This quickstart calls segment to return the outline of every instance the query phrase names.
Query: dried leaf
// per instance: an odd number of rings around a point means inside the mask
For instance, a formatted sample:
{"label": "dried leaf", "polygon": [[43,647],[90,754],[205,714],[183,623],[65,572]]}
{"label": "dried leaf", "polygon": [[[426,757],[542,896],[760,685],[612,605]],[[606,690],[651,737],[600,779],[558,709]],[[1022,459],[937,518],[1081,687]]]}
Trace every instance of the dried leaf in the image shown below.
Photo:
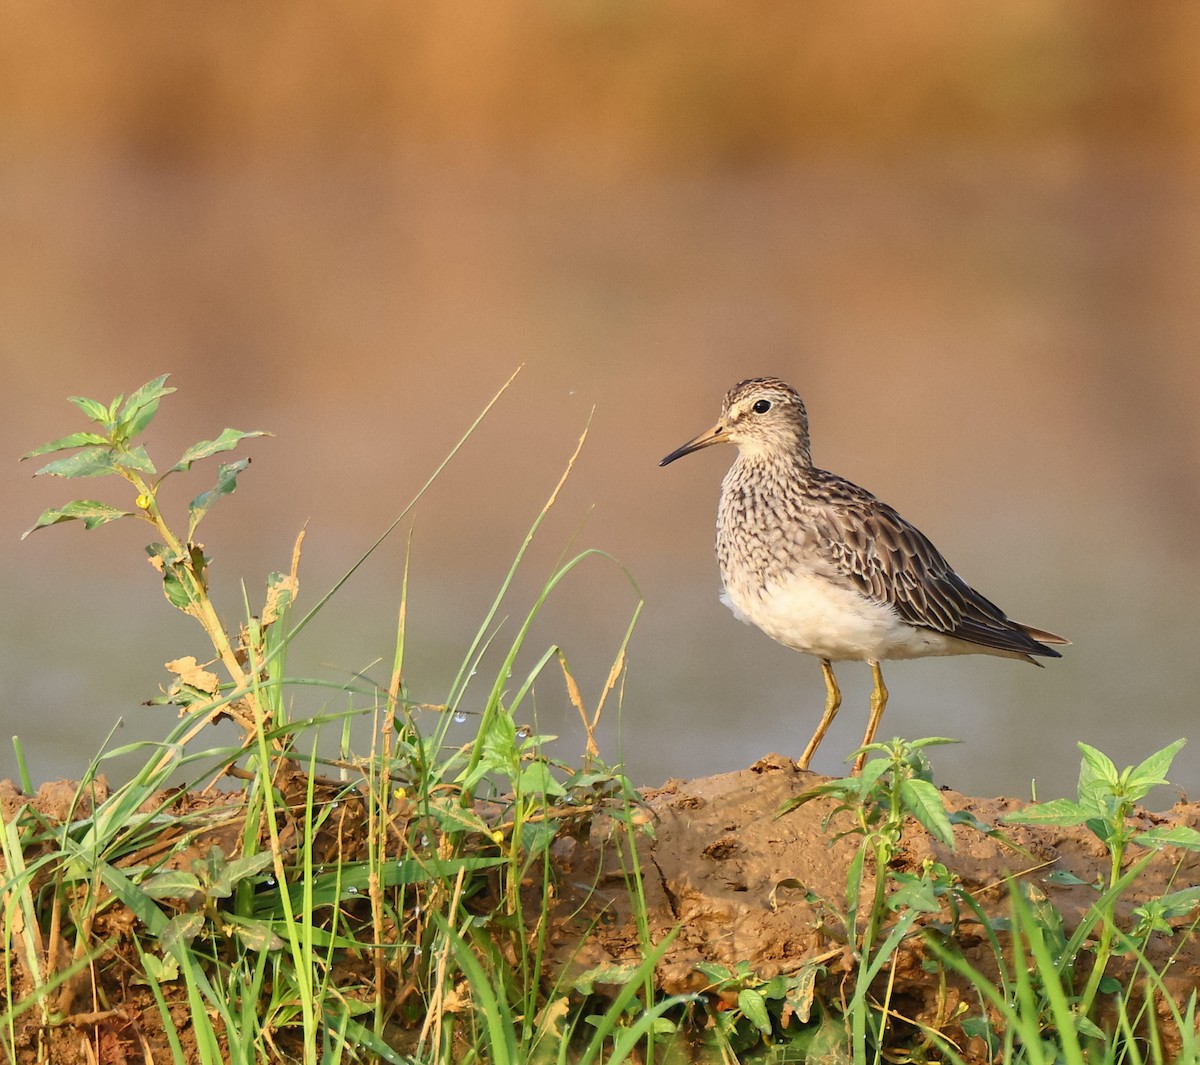
{"label": "dried leaf", "polygon": [[172,661],[165,664],[165,668],[174,673],[178,674],[180,683],[184,684],[213,696],[219,691],[220,683],[218,676],[202,667],[193,656],[187,656]]}

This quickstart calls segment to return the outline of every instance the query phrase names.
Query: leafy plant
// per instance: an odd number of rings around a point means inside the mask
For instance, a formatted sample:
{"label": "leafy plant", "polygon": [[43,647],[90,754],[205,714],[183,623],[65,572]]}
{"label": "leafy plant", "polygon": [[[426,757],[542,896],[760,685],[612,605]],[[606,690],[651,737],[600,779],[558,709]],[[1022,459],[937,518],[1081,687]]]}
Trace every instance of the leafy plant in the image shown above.
{"label": "leafy plant", "polygon": [[[1077,1015],[1089,1024],[1099,992],[1118,989],[1104,978],[1115,946],[1124,951],[1143,946],[1151,933],[1171,930],[1166,918],[1182,916],[1200,903],[1200,889],[1191,886],[1143,904],[1138,913],[1132,936],[1120,932],[1115,921],[1115,906],[1122,893],[1144,870],[1156,852],[1167,846],[1200,852],[1200,833],[1186,825],[1140,831],[1131,820],[1135,805],[1155,787],[1168,784],[1166,776],[1174,758],[1186,741],[1181,739],[1156,752],[1137,765],[1118,771],[1112,759],[1085,743],[1077,744],[1083,755],[1076,800],[1063,798],[1030,805],[1005,817],[1006,822],[1066,826],[1085,825],[1107,849],[1109,856],[1109,875],[1092,910],[1067,943],[1058,966],[1059,977],[1064,977],[1097,922],[1101,929],[1093,949],[1094,959],[1088,981],[1075,1007]],[[1125,865],[1130,846],[1144,848],[1147,852],[1126,869]]]}
{"label": "leafy plant", "polygon": [[748,962],[740,962],[733,968],[711,963],[702,963],[697,967],[711,982],[704,994],[715,1002],[716,1009],[709,1009],[710,1025],[709,1040],[726,1053],[742,1053],[782,1037],[787,1045],[798,1052],[811,1048],[819,1030],[809,1024],[816,1007],[817,979],[827,971],[821,960],[809,959],[796,972],[784,973],[766,979],[753,972]]}
{"label": "leafy plant", "polygon": [[[840,907],[816,896],[810,896],[840,928],[837,937],[847,944],[857,961],[855,989],[847,1010],[854,1060],[865,1060],[869,1040],[880,1052],[888,1011],[886,999],[878,1012],[869,1007],[869,989],[905,939],[915,934],[918,917],[940,911],[940,898],[957,887],[941,863],[929,863],[916,875],[892,869],[899,852],[907,818],[915,819],[937,840],[952,850],[955,846],[951,819],[932,779],[932,771],[924,750],[956,741],[938,737],[908,741],[900,739],[869,745],[861,750],[882,756],[869,759],[859,774],[824,782],[785,803],[777,817],[819,797],[835,800],[825,821],[827,828],[838,814],[849,815],[850,826],[836,832],[835,838],[856,834],[861,841],[849,868],[844,904]],[[874,871],[869,898],[865,896],[868,868]]]}
{"label": "leafy plant", "polygon": [[[863,750],[883,755],[866,762],[860,774],[823,782],[784,804],[778,816],[820,797],[835,800],[825,821],[827,828],[838,814],[849,814],[852,825],[835,833],[834,839],[854,833],[862,840],[850,870],[845,903],[847,941],[861,954],[870,954],[889,911],[907,904],[916,893],[906,888],[905,895],[889,904],[890,889],[897,884],[891,877],[891,866],[899,851],[907,817],[912,817],[945,846],[954,849],[953,827],[936,786],[932,782],[932,770],[923,750],[929,747],[957,742],[946,738],[928,738],[909,741],[900,739],[870,745]],[[868,860],[875,870],[873,893],[864,929],[860,933],[857,925]]]}
{"label": "leafy plant", "polygon": [[249,736],[264,713],[256,692],[263,679],[261,670],[246,669],[247,660],[262,664],[263,631],[277,621],[293,600],[299,587],[294,563],[290,576],[271,575],[259,626],[232,639],[209,597],[208,560],[195,537],[198,526],[214,505],[236,489],[238,477],[250,465],[249,457],[219,465],[215,484],[190,500],[186,532],[177,532],[168,522],[157,501],[161,486],[173,475],[186,472],[199,461],[233,450],[244,440],[270,434],[226,428],[216,438],[195,443],[161,475],[143,443],[137,441],[155,417],[161,400],[177,390],[165,385],[168,375],[161,375],[126,397],[119,395],[107,404],[81,396],[69,399],[97,427],[65,436],[27,452],[23,460],[70,450],[73,454],[46,463],[35,474],[74,479],[115,476],[127,482],[135,494],[133,511],[91,499],[77,499],[45,511],[23,537],[46,527],[78,520],[89,530],[127,517],[147,522],[160,538],[145,548],[151,564],[160,574],[167,602],[200,622],[227,674],[233,690],[222,696],[219,678],[190,657],[171,663],[177,675],[167,699],[195,711],[202,726],[222,713],[234,717]]}

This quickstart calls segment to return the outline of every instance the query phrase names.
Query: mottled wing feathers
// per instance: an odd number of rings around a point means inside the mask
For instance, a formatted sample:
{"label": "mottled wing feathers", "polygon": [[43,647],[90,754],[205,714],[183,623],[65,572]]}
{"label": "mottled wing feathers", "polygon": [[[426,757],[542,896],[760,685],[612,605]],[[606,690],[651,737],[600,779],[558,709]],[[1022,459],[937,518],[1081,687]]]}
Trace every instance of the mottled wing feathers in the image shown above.
{"label": "mottled wing feathers", "polygon": [[[818,552],[864,594],[877,602],[889,603],[904,621],[984,646],[1025,655],[1060,657],[1059,653],[1038,640],[1052,636],[1011,621],[1002,610],[964,582],[924,534],[867,491],[822,470],[812,468],[809,499]],[[1067,642],[1056,636],[1052,642]]]}

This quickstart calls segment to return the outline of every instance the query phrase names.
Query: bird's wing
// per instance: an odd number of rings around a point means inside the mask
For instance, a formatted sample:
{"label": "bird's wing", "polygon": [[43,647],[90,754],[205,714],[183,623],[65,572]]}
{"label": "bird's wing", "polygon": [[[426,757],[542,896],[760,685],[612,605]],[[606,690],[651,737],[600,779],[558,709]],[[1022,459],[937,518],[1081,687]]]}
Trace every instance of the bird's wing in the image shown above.
{"label": "bird's wing", "polygon": [[890,604],[904,621],[985,646],[1025,654],[1055,654],[1028,635],[997,606],[968,585],[922,532],[868,492],[833,475],[826,475],[813,514],[818,552],[851,584],[875,602]]}

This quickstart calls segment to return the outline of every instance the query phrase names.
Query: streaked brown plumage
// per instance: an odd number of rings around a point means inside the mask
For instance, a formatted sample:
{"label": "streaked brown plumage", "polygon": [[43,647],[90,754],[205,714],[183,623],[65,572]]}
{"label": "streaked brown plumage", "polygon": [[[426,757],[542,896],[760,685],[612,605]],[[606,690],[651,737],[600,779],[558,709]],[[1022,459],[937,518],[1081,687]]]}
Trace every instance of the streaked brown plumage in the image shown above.
{"label": "streaked brown plumage", "polygon": [[782,644],[820,657],[827,688],[825,714],[799,762],[805,769],[841,703],[831,662],[862,659],[871,665],[875,683],[864,746],[872,742],[888,697],[878,662],[888,659],[975,653],[1015,658],[1040,665],[1033,656],[1061,657],[1049,644],[1068,644],[1063,637],[1013,621],[960,577],[925,535],[871,493],[812,464],[806,411],[799,395],[781,380],[767,377],[742,381],[727,394],[718,423],[664,458],[661,465],[712,444],[733,441],[740,452],[723,481],[717,521],[717,552],[724,588],[723,599],[739,619],[757,626]]}

